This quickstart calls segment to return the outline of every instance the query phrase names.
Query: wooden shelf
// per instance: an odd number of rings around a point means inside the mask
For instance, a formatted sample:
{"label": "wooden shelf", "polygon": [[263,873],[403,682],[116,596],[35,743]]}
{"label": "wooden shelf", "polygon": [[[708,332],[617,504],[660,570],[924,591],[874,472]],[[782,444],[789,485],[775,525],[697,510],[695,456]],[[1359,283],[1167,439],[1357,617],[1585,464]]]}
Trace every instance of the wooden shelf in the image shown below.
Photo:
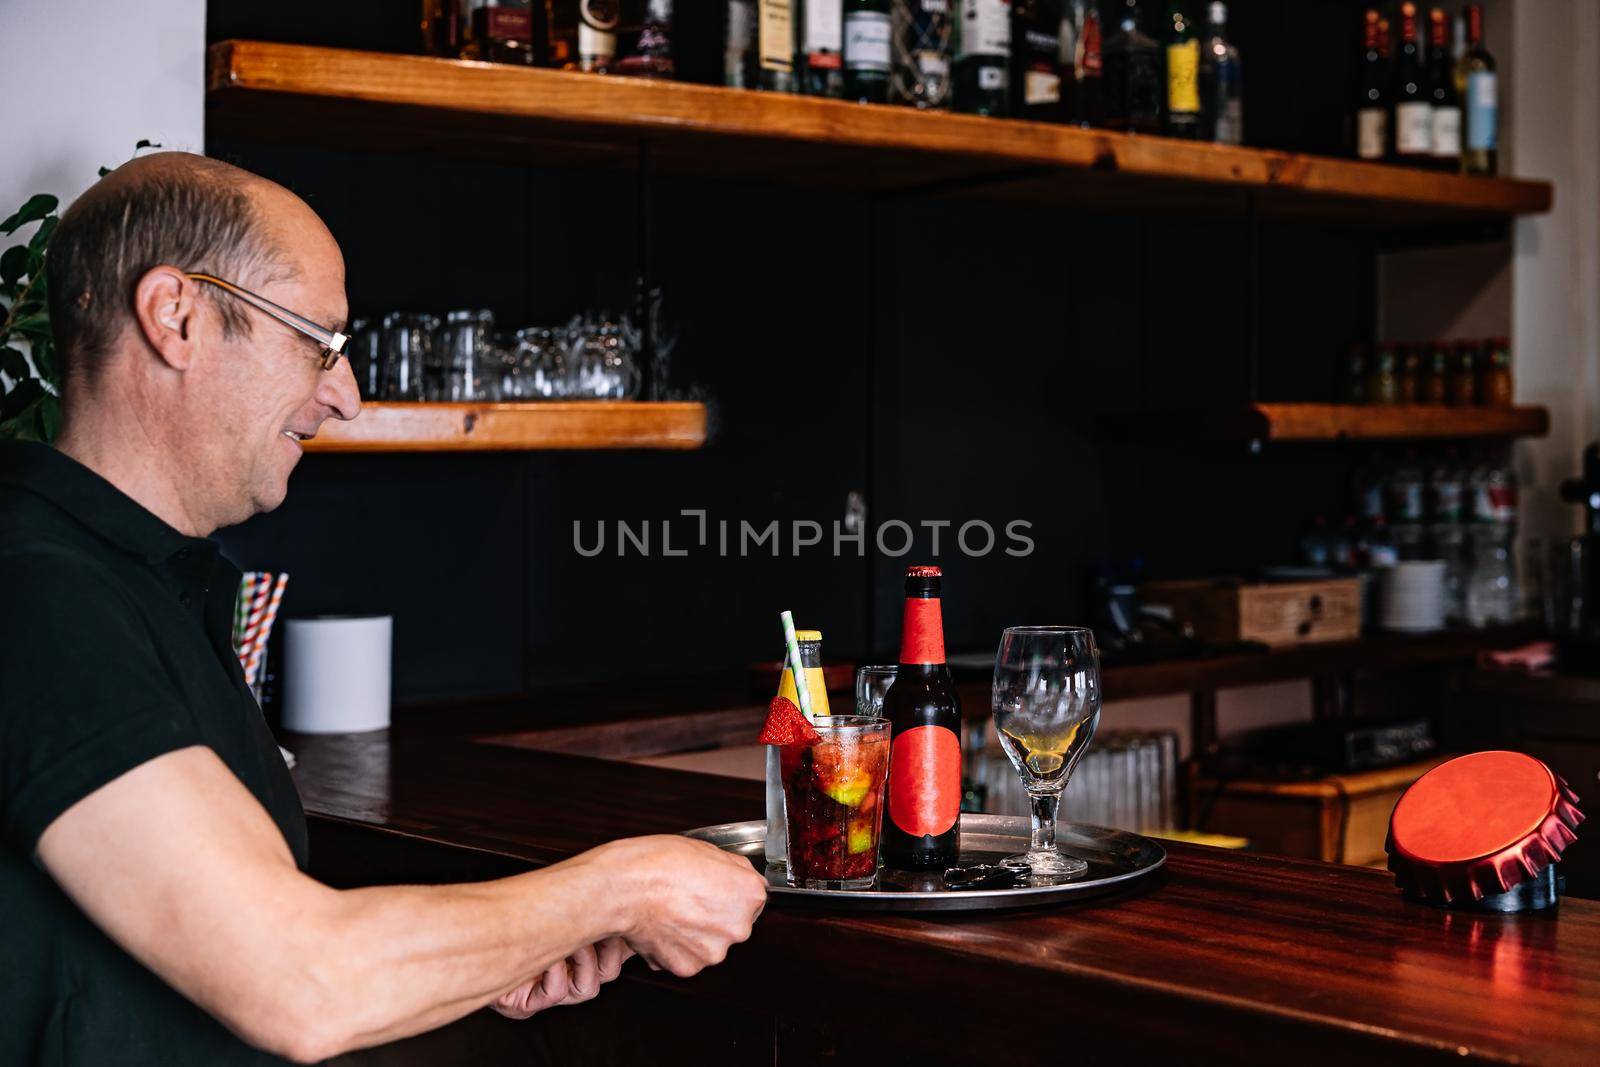
{"label": "wooden shelf", "polygon": [[[1479,630],[1453,629],[1422,635],[1378,634],[1351,641],[1315,643],[1289,648],[1139,664],[1110,664],[1102,669],[1102,687],[1105,700],[1123,700],[1264,684],[1360,671],[1435,665],[1469,664],[1480,651],[1512,647],[1537,639],[1542,633],[1534,624],[1514,624]],[[981,706],[987,706],[988,672],[963,669],[956,671],[957,686],[964,687],[963,700],[981,698]]]}
{"label": "wooden shelf", "polygon": [[706,440],[706,411],[703,404],[684,402],[577,401],[529,403],[366,403],[357,419],[348,423],[329,420],[305,447],[311,452],[398,452],[645,449],[686,450],[700,448]]}
{"label": "wooden shelf", "polygon": [[885,192],[937,193],[1072,203],[1077,210],[1234,213],[1253,201],[1261,213],[1410,226],[1497,219],[1549,210],[1553,190],[1549,182],[1477,178],[1353,161],[1014,120],[1002,120],[787,95],[422,57],[253,41],[223,41],[209,49],[208,133],[410,151],[445,151],[568,166],[635,166],[646,141],[655,172],[783,182]]}
{"label": "wooden shelf", "polygon": [[1449,407],[1434,405],[1356,405],[1313,403],[1258,403],[1202,410],[1126,413],[1106,417],[1101,425],[1117,438],[1182,442],[1198,440],[1230,441],[1325,442],[1348,440],[1437,440],[1477,438],[1505,439],[1545,435],[1549,429],[1549,411],[1536,405],[1509,408]]}

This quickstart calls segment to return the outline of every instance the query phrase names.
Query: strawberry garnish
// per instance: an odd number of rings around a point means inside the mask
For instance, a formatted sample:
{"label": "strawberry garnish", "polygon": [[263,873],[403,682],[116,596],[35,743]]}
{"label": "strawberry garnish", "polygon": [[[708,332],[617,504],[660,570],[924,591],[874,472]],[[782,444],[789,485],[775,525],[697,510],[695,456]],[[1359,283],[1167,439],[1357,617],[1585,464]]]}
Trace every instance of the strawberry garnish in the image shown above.
{"label": "strawberry garnish", "polygon": [[769,703],[769,713],[758,741],[762,744],[784,746],[798,743],[813,744],[820,741],[820,735],[793,702],[779,695]]}

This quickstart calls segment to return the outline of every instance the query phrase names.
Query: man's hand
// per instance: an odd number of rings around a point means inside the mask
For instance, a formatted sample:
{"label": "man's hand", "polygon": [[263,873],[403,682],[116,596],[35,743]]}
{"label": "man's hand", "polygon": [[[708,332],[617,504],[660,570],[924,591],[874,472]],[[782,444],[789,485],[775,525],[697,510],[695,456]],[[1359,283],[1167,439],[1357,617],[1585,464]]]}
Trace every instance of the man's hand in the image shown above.
{"label": "man's hand", "polygon": [[746,940],[766,901],[767,882],[745,858],[725,852],[708,843],[677,836],[653,836],[616,841],[593,851],[593,859],[607,866],[608,880],[620,889],[626,922],[621,936],[654,970],[664,970],[685,978],[723,960],[732,944]]}
{"label": "man's hand", "polygon": [[539,978],[504,994],[492,1004],[493,1009],[510,1019],[525,1019],[547,1008],[584,1002],[594,998],[602,985],[618,977],[624,963],[635,954],[622,939],[612,937],[595,946],[585,946],[568,958],[552,966]]}

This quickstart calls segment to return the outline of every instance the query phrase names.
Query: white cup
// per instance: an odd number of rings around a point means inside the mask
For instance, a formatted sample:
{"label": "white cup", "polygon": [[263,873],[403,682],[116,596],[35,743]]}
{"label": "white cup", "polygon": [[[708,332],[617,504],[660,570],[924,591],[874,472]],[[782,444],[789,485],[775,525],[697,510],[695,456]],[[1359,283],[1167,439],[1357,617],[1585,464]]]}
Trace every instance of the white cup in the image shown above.
{"label": "white cup", "polygon": [[390,724],[392,617],[387,615],[334,615],[287,620],[285,633],[283,725],[286,730],[305,733],[352,733],[386,729]]}

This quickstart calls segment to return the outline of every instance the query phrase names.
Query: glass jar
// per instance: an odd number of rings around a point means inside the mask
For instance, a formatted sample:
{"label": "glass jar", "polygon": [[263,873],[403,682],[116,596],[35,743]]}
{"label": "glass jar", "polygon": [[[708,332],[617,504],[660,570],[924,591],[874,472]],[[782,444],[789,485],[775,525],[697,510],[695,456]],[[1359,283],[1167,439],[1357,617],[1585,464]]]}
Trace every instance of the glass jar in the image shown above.
{"label": "glass jar", "polygon": [[490,375],[487,367],[492,355],[493,313],[485,309],[460,309],[447,313],[445,323],[437,332],[426,390],[432,400],[461,402],[488,399]]}
{"label": "glass jar", "polygon": [[1454,361],[1449,392],[1449,403],[1454,406],[1474,406],[1477,400],[1477,374],[1478,352],[1476,343],[1468,341],[1458,341],[1455,346]]}
{"label": "glass jar", "polygon": [[1367,379],[1365,402],[1369,404],[1390,405],[1398,403],[1399,387],[1396,366],[1396,357],[1393,345],[1380,345],[1371,363]]}
{"label": "glass jar", "polygon": [[1484,354],[1477,378],[1477,403],[1482,406],[1505,408],[1513,405],[1513,382],[1509,341],[1504,338],[1494,338],[1485,343]]}
{"label": "glass jar", "polygon": [[425,379],[433,359],[432,351],[434,334],[439,321],[432,315],[394,311],[384,317],[382,327],[383,399],[391,401],[421,401],[427,398]]}
{"label": "glass jar", "polygon": [[1416,347],[1411,345],[1402,345],[1399,349],[1397,360],[1397,402],[1401,404],[1414,404],[1418,402],[1421,367],[1421,357]]}

